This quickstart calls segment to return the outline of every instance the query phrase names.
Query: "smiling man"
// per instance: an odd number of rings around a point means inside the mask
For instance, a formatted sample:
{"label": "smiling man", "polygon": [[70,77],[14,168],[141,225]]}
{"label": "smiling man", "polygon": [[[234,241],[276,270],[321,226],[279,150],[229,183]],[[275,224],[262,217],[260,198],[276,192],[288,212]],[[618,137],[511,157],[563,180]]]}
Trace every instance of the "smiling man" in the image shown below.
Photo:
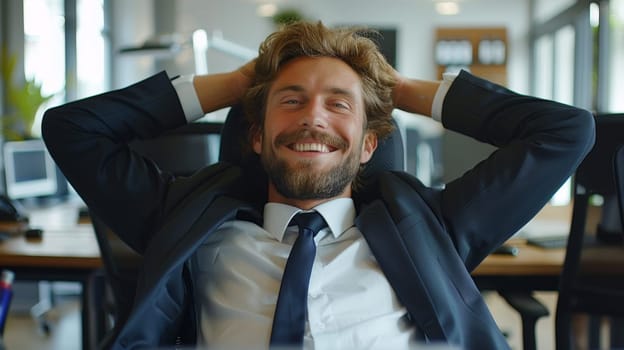
{"label": "smiling man", "polygon": [[356,176],[361,164],[369,160],[377,144],[376,136],[365,128],[366,124],[361,82],[359,76],[344,62],[339,59],[330,57],[303,57],[294,59],[283,66],[279,76],[273,83],[268,93],[266,114],[262,131],[256,134],[253,141],[254,152],[259,153],[270,180],[268,200],[272,202],[282,202],[304,209],[309,209],[330,198],[351,197],[351,183]]}
{"label": "smiling man", "polygon": [[[329,29],[320,23],[296,23],[269,36],[260,46],[258,58],[234,72],[169,79],[163,72],[131,86],[50,109],[44,116],[43,135],[51,154],[92,211],[144,257],[133,304],[127,323],[119,325],[107,346],[116,349],[153,348],[180,343],[202,347],[257,348],[280,346],[325,349],[408,349],[419,343],[442,343],[466,349],[503,349],[508,347],[469,273],[490,253],[532,218],[571,174],[593,144],[593,118],[589,112],[558,103],[521,95],[463,72],[442,82],[407,79],[392,69],[360,28]],[[392,130],[391,112],[396,107],[415,114],[414,118],[431,116],[447,128],[499,147],[489,158],[443,188],[426,188],[417,178],[402,172],[384,172],[358,187],[358,174]],[[190,177],[178,178],[159,170],[154,163],[133,153],[127,144],[136,138],[150,138],[213,111],[242,101],[245,105],[250,129],[239,131],[246,135],[248,149],[259,157],[263,170],[224,162],[206,167]],[[260,188],[252,186],[256,178],[268,179]]]}

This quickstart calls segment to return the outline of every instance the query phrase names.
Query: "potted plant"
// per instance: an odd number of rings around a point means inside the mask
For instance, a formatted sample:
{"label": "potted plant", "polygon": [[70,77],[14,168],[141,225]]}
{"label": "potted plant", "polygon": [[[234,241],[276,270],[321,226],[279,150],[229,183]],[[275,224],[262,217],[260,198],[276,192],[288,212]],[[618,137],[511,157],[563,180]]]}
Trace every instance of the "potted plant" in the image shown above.
{"label": "potted plant", "polygon": [[17,56],[8,54],[4,48],[0,59],[2,63],[2,75],[7,105],[6,113],[2,117],[2,133],[5,141],[18,141],[32,138],[32,128],[36,114],[41,105],[52,97],[52,95],[43,95],[41,89],[41,85],[33,79],[26,79],[21,86],[15,84],[13,77],[17,62]]}
{"label": "potted plant", "polygon": [[288,8],[280,11],[275,14],[272,18],[272,20],[275,26],[279,27],[300,21],[305,19],[301,12],[297,10],[292,8]]}

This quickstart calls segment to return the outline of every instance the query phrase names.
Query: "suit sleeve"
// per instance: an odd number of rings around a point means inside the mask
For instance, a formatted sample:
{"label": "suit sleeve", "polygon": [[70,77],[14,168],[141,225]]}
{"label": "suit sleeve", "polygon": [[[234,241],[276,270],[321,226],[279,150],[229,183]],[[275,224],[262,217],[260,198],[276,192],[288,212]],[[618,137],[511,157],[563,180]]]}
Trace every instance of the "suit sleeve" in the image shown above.
{"label": "suit sleeve", "polygon": [[69,103],[46,111],[42,124],[42,134],[49,151],[68,180],[90,208],[137,251],[143,252],[150,234],[161,218],[171,176],[161,172],[154,163],[132,152],[127,144],[134,139],[151,138],[165,131],[185,124],[186,120],[176,93],[165,73],[161,73],[128,87]]}
{"label": "suit sleeve", "polygon": [[[495,152],[459,178],[447,184],[442,193],[441,210],[443,220],[468,268],[473,269],[496,247],[501,244],[524,225],[544,206],[554,193],[572,174],[594,143],[594,120],[592,114],[587,111],[563,104],[518,94],[500,86],[462,72],[455,80],[448,91],[442,107],[442,120],[445,127],[497,147]],[[463,150],[451,150],[458,153]]]}

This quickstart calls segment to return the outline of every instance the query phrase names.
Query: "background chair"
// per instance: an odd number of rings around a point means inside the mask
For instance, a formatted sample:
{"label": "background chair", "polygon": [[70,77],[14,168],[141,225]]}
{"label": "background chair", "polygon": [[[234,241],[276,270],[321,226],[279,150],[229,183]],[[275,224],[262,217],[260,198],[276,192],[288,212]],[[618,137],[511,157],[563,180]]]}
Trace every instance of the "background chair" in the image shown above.
{"label": "background chair", "polygon": [[[624,161],[621,149],[615,158],[616,152],[624,142],[624,115],[603,115],[596,117],[596,142],[594,147],[576,171],[574,182],[574,199],[572,217],[565,259],[560,281],[560,287],[556,315],[556,341],[558,350],[571,349],[573,344],[572,318],[574,314],[583,313],[592,316],[605,316],[624,317],[624,251],[622,225],[622,209],[621,205],[623,192],[616,189],[616,183],[622,183]],[[596,194],[602,197],[603,205],[595,205]],[[590,340],[589,348],[598,348],[595,338]],[[623,333],[622,329],[611,329],[612,334]],[[612,348],[619,345],[611,343]],[[619,177],[616,182],[615,173]]]}
{"label": "background chair", "polygon": [[524,350],[534,350],[537,348],[536,335],[536,322],[542,317],[550,315],[548,309],[529,292],[519,291],[499,291],[499,293],[508,304],[520,315],[522,324],[522,342]]}

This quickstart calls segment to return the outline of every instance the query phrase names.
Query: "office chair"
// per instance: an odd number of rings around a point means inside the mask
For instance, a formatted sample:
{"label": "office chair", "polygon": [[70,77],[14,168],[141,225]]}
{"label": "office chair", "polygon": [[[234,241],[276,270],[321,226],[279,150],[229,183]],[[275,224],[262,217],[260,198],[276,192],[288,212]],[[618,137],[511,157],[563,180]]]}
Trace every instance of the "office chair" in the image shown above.
{"label": "office chair", "polygon": [[535,350],[537,347],[536,334],[535,330],[537,321],[542,317],[550,315],[548,309],[529,292],[519,291],[499,291],[499,293],[504,300],[520,315],[522,324],[522,342],[524,350]]}
{"label": "office chair", "polygon": [[94,281],[97,297],[92,301],[96,315],[90,317],[91,329],[95,339],[90,340],[91,346],[105,348],[109,346],[102,346],[111,340],[127,319],[133,302],[139,268],[143,258],[125,243],[96,215],[90,211],[90,219],[95,233],[104,267],[104,273],[103,280]]}
{"label": "office chair", "polygon": [[[573,314],[583,313],[592,316],[610,316],[618,318],[624,317],[624,259],[620,258],[624,255],[622,224],[622,210],[623,188],[616,189],[616,184],[622,185],[624,169],[624,158],[621,147],[624,142],[624,115],[602,115],[596,117],[596,142],[594,147],[577,169],[575,174],[573,193],[574,199],[572,217],[564,265],[560,278],[559,294],[556,312],[556,344],[558,350],[567,350],[573,347],[571,324]],[[601,206],[589,205],[596,196],[600,195],[605,203]],[[590,336],[590,349],[599,347]],[[622,333],[622,329],[617,330],[611,329],[612,334]]]}

